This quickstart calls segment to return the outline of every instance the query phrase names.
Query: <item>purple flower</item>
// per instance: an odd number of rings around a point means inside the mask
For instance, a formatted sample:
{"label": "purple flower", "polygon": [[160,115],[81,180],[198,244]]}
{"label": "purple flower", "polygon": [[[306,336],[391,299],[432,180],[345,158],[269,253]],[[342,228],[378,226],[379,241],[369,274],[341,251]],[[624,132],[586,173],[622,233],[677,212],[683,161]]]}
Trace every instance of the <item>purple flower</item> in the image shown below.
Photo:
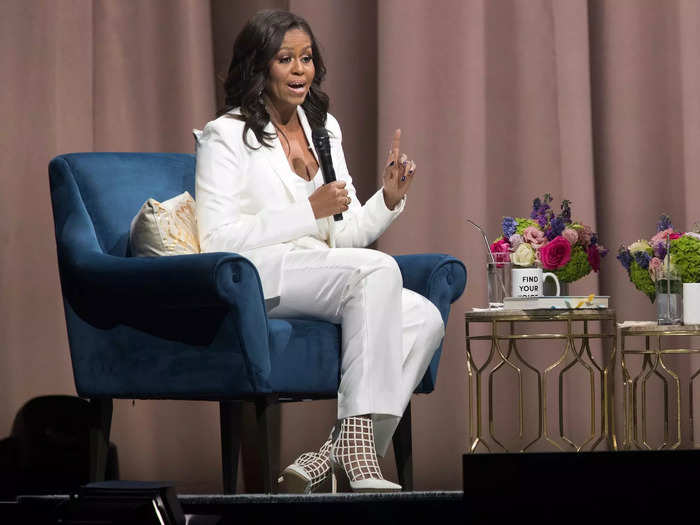
{"label": "purple flower", "polygon": [[547,217],[543,215],[536,217],[538,224],[542,230],[543,229],[546,228],[547,224]]}
{"label": "purple flower", "polygon": [[533,201],[533,209],[531,213],[530,218],[535,219],[539,221],[542,217],[546,217],[548,210],[550,210],[550,205],[552,198],[550,194],[546,193],[543,201],[536,197]]}
{"label": "purple flower", "polygon": [[640,251],[634,253],[634,259],[637,264],[643,269],[648,269],[649,263],[652,257],[648,253]]}
{"label": "purple flower", "polygon": [[590,240],[590,244],[593,245],[597,244],[598,242],[598,240],[597,233],[593,233],[591,236]]}
{"label": "purple flower", "polygon": [[664,242],[659,242],[653,245],[654,255],[658,258],[663,260],[666,255],[666,246]]}
{"label": "purple flower", "polygon": [[533,208],[530,215],[530,218],[535,219],[540,215],[541,199],[540,201],[539,197],[533,200]]}
{"label": "purple flower", "polygon": [[512,217],[505,217],[502,222],[502,226],[503,232],[505,238],[509,238],[516,233],[517,225],[516,220]]}
{"label": "purple flower", "polygon": [[622,246],[618,250],[617,258],[629,274],[632,260],[632,256],[629,250]]}
{"label": "purple flower", "polygon": [[571,216],[570,201],[566,199],[562,201],[560,217],[566,225],[571,223]]}
{"label": "purple flower", "polygon": [[566,225],[562,219],[558,217],[551,218],[550,226],[546,233],[547,239],[551,241],[551,240],[560,235],[563,231]]}
{"label": "purple flower", "polygon": [[660,216],[660,220],[657,224],[657,232],[660,232],[669,229],[673,230],[673,225],[672,225],[670,217],[668,214],[665,213]]}

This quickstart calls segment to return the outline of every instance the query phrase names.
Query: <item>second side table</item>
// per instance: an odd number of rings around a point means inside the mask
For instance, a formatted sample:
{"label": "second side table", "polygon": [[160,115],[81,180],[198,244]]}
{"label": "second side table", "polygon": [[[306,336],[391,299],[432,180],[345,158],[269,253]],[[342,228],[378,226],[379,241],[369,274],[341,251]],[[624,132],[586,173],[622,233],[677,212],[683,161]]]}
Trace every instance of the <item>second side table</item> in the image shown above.
{"label": "second side table", "polygon": [[[683,336],[700,336],[700,325],[660,325],[652,322],[646,325],[620,326],[621,363],[624,393],[625,435],[622,448],[655,449],[696,448],[700,445],[694,441],[694,400],[700,369],[692,370],[692,357],[700,354],[700,347],[685,346],[688,340],[678,339]],[[682,442],[682,421],[688,424],[689,442],[687,448]],[[651,422],[661,438],[654,444],[647,433]],[[647,392],[656,383],[661,386],[662,395],[655,395]],[[648,404],[661,403],[662,398],[663,404],[660,410],[649,410]],[[643,346],[634,346],[635,338],[644,338]],[[688,394],[685,403],[681,402],[683,390]],[[663,421],[656,415],[663,413]]]}

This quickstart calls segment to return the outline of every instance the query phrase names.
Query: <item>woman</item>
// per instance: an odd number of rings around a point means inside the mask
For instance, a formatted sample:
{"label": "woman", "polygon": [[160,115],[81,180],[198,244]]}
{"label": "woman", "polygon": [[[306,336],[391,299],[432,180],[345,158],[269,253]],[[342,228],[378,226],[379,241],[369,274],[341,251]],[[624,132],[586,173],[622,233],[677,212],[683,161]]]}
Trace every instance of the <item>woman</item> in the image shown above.
{"label": "woman", "polygon": [[[358,202],[342,151],[340,126],[327,111],[329,100],[320,87],[326,69],[308,22],[286,11],[261,11],[252,18],[237,37],[226,83],[226,105],[220,117],[205,126],[198,146],[196,176],[197,215],[202,251],[235,251],[249,258],[258,269],[270,317],[310,317],[342,325],[341,379],[338,394],[338,420],[320,451],[303,454],[282,473],[282,491],[311,492],[336,471],[346,473],[353,491],[397,491],[402,487],[383,479],[376,454],[383,455],[413,390],[421,379],[445,331],[436,306],[418,294],[403,289],[400,272],[392,256],[364,248],[376,240],[405,207],[405,197],[417,170],[415,164],[400,153],[400,130],[396,131],[383,175],[383,187],[363,205]],[[311,137],[311,128],[327,128],[337,181],[324,185]],[[335,222],[332,215],[342,213],[344,220]]]}

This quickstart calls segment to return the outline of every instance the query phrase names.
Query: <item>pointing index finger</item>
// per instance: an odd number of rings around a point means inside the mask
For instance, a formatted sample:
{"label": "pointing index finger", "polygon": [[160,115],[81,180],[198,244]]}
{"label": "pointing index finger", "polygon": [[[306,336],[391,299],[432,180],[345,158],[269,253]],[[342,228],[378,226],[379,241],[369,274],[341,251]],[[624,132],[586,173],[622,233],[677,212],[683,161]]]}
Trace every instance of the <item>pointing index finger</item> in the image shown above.
{"label": "pointing index finger", "polygon": [[396,129],[393,136],[391,149],[392,151],[392,157],[395,162],[398,162],[400,142],[401,133],[401,129]]}

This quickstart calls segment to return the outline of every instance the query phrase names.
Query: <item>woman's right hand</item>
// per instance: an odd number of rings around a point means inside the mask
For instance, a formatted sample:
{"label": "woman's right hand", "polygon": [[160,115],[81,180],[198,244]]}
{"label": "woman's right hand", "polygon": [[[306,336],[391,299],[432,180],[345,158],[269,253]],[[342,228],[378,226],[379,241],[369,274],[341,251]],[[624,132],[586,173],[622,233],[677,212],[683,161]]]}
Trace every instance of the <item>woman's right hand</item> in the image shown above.
{"label": "woman's right hand", "polygon": [[348,195],[345,181],[334,181],[320,187],[312,193],[309,199],[315,218],[318,219],[344,212],[348,210],[351,199]]}

